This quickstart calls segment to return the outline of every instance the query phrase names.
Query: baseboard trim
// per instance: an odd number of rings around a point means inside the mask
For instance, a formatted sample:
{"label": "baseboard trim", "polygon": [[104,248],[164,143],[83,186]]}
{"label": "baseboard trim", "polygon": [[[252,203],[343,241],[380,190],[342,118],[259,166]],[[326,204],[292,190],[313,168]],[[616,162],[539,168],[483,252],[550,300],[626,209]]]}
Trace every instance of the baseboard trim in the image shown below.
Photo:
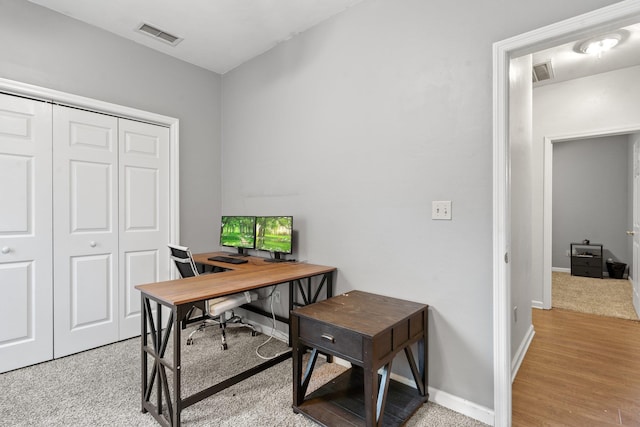
{"label": "baseboard trim", "polygon": [[532,300],[532,308],[540,309],[544,309],[544,306],[542,301]]}
{"label": "baseboard trim", "polygon": [[289,342],[289,335],[285,332],[281,331],[277,329],[274,329],[272,325],[266,325],[256,321],[252,319],[243,318],[243,320],[258,329],[259,332],[266,336],[271,336],[274,338],[287,343]]}
{"label": "baseboard trim", "polygon": [[513,383],[524,358],[535,334],[535,331],[533,325],[530,326],[516,353],[513,358],[512,363],[511,382]]}
{"label": "baseboard trim", "polygon": [[[428,387],[429,397],[429,401],[466,416],[482,422],[489,425],[494,425],[494,411],[483,406],[443,391],[430,386]],[[414,380],[392,373],[391,378],[401,383],[416,389]],[[342,366],[351,367],[351,363],[334,356],[334,362]]]}
{"label": "baseboard trim", "polygon": [[558,272],[567,273],[571,273],[571,269],[570,268],[552,267],[552,272]]}
{"label": "baseboard trim", "polygon": [[489,425],[494,426],[495,420],[494,411],[481,405],[475,403],[432,387],[428,387],[429,393],[429,400],[439,405]]}

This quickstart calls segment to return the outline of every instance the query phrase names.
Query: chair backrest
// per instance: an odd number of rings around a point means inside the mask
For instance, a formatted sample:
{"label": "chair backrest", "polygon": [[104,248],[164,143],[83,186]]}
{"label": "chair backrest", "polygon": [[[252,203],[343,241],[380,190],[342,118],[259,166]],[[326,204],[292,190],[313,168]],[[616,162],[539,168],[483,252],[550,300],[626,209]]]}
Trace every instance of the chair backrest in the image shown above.
{"label": "chair backrest", "polygon": [[191,252],[188,247],[178,246],[180,245],[167,244],[171,252],[170,258],[174,261],[176,266],[182,278],[197,276],[199,275],[198,271],[192,256]]}

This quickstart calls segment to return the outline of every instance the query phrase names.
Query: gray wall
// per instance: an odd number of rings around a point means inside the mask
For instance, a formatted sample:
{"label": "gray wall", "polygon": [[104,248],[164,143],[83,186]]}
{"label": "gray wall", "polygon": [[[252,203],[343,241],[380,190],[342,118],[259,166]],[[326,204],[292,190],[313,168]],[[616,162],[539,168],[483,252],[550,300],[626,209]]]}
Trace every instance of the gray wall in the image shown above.
{"label": "gray wall", "polygon": [[[337,292],[360,289],[430,304],[430,386],[480,405],[493,409],[492,260],[492,43],[614,2],[606,1],[557,2],[483,1],[368,0],[224,75],[223,184],[223,209],[229,213],[294,214],[298,236],[297,258],[338,266]],[[432,200],[453,200],[453,221],[431,221]],[[407,368],[398,363],[393,370],[408,376]]]}
{"label": "gray wall", "polygon": [[56,13],[23,0],[0,0],[0,77],[174,117],[180,119],[180,213],[181,243],[191,246],[195,250],[208,250],[217,248],[218,219],[220,214],[220,177],[221,79],[219,75],[172,58],[102,30]]}
{"label": "gray wall", "polygon": [[604,245],[605,259],[609,258],[629,264],[631,260],[631,255],[628,250],[629,239],[625,232],[628,228],[628,218],[629,200],[628,185],[630,173],[628,166],[628,136],[623,135],[605,137],[553,143],[553,243],[552,266],[558,268],[570,268],[570,259],[566,254],[571,242],[581,242],[585,239]]}

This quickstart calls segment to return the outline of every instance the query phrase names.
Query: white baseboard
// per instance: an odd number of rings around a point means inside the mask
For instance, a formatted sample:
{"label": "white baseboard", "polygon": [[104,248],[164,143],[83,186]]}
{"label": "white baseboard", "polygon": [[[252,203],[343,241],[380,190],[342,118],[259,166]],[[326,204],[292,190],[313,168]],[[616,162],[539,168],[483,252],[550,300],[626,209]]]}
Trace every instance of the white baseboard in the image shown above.
{"label": "white baseboard", "polygon": [[544,309],[544,306],[542,301],[534,300],[532,300],[532,308],[540,309]]}
{"label": "white baseboard", "polygon": [[273,336],[274,338],[287,343],[289,342],[289,335],[285,332],[273,328],[272,325],[267,325],[257,322],[254,320],[244,319],[245,322],[250,324],[256,328],[260,332],[264,335],[269,336]]}
{"label": "white baseboard", "polygon": [[535,333],[533,325],[530,325],[529,329],[517,350],[512,361],[512,367],[511,382],[513,382],[525,356],[527,352]]}
{"label": "white baseboard", "polygon": [[493,410],[469,401],[432,387],[428,387],[429,393],[429,400],[439,405],[489,425],[493,426],[495,422],[495,418]]}
{"label": "white baseboard", "polygon": [[552,272],[556,272],[569,273],[571,272],[571,269],[570,268],[552,267]]}
{"label": "white baseboard", "polygon": [[[494,411],[490,409],[454,395],[429,386],[428,388],[429,400],[430,401],[451,410],[489,425],[494,425]],[[403,376],[392,373],[391,378],[401,383],[416,389],[414,381]],[[334,362],[342,366],[351,367],[351,363],[334,356]]]}

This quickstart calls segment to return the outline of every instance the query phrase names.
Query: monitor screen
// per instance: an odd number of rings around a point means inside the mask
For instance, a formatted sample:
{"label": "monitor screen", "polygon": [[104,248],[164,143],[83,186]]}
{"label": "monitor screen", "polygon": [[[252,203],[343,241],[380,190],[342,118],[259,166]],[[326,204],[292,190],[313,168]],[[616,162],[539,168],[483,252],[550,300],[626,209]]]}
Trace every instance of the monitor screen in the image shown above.
{"label": "monitor screen", "polygon": [[278,253],[288,254],[292,254],[292,244],[293,222],[292,216],[266,216],[266,217],[256,217],[256,244],[255,249],[260,250]]}
{"label": "monitor screen", "polygon": [[220,245],[228,247],[251,249],[255,248],[255,231],[256,217],[252,216],[222,216],[220,236]]}

